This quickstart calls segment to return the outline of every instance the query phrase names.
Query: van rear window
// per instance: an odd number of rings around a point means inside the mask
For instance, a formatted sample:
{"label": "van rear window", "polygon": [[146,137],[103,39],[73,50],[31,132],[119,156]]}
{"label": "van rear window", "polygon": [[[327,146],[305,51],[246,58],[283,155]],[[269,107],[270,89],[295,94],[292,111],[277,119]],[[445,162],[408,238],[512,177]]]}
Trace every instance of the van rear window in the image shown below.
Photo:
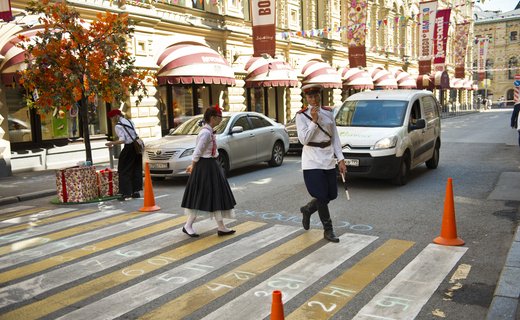
{"label": "van rear window", "polygon": [[357,101],[345,101],[338,112],[336,118],[336,122],[337,126],[370,127],[397,127],[402,125],[408,103],[408,101],[384,100],[361,100]]}

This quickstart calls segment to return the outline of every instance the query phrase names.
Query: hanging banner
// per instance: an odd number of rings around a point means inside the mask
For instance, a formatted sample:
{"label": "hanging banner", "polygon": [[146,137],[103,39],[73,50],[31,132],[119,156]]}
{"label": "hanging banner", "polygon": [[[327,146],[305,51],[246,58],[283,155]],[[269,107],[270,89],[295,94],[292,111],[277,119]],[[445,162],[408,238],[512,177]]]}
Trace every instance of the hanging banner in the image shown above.
{"label": "hanging banner", "polygon": [[447,9],[443,9],[437,10],[434,29],[434,35],[433,39],[434,43],[433,47],[434,47],[433,53],[434,53],[433,63],[436,71],[445,71],[446,50],[448,35],[449,24],[451,9]]}
{"label": "hanging banner", "polygon": [[267,54],[273,58],[275,55],[276,47],[275,30],[276,26],[275,19],[275,0],[268,1],[264,0],[251,0],[252,22],[253,44],[254,52],[253,56],[258,57],[262,56],[262,54]]}
{"label": "hanging banner", "polygon": [[420,37],[419,40],[419,74],[429,74],[431,71],[431,62],[433,54],[433,41],[435,18],[435,13],[437,9],[437,1],[419,2],[419,7],[420,11],[418,16],[419,16]]}
{"label": "hanging banner", "polygon": [[7,22],[12,20],[13,18],[11,8],[10,0],[0,0],[0,19],[5,21]]}
{"label": "hanging banner", "polygon": [[486,78],[486,74],[485,70],[486,66],[487,55],[489,40],[486,36],[485,38],[481,38],[477,40],[478,42],[478,52],[477,69],[480,81],[484,80]]}
{"label": "hanging banner", "polygon": [[461,79],[465,78],[465,60],[467,52],[467,48],[469,33],[470,23],[464,23],[460,24],[457,24],[455,32],[454,45],[455,78]]}
{"label": "hanging banner", "polygon": [[350,68],[359,67],[366,67],[366,50],[365,46],[366,34],[367,4],[367,0],[352,0],[347,2],[347,23],[348,27],[347,36],[347,44],[349,48],[349,60]]}

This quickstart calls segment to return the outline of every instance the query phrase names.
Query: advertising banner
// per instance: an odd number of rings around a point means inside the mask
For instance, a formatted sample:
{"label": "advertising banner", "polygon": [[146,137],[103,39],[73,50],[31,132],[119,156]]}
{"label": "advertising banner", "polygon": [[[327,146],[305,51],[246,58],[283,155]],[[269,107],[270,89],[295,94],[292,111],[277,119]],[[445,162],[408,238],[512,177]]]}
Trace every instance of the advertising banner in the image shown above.
{"label": "advertising banner", "polygon": [[6,21],[11,21],[13,18],[11,8],[10,0],[0,0],[0,19]]}
{"label": "advertising banner", "polygon": [[347,23],[348,27],[347,38],[347,44],[349,48],[349,60],[350,68],[359,67],[366,67],[366,50],[365,46],[366,34],[367,4],[367,0],[352,0],[347,2]]}
{"label": "advertising banner", "polygon": [[486,77],[485,76],[487,55],[489,40],[486,36],[485,38],[481,38],[476,41],[478,41],[478,45],[477,70],[479,76],[479,80],[483,81]]}
{"label": "advertising banner", "polygon": [[465,60],[467,52],[467,48],[469,32],[470,24],[468,23],[456,24],[455,36],[454,40],[455,42],[454,46],[455,78],[461,79],[465,78]]}
{"label": "advertising banner", "polygon": [[435,22],[434,33],[434,52],[433,50],[434,56],[433,62],[436,71],[444,71],[445,64],[446,58],[446,50],[451,9],[443,9],[437,10]]}
{"label": "advertising banner", "polygon": [[275,0],[268,1],[264,0],[251,0],[253,42],[254,53],[253,56],[258,57],[263,55],[261,54],[267,54],[273,58],[275,55],[276,47],[275,30],[276,26],[275,5]]}
{"label": "advertising banner", "polygon": [[435,13],[437,9],[437,1],[420,2],[419,5],[420,12],[418,16],[419,18],[420,35],[419,38],[419,74],[427,74],[431,72],[431,62],[433,54],[433,41],[435,18]]}

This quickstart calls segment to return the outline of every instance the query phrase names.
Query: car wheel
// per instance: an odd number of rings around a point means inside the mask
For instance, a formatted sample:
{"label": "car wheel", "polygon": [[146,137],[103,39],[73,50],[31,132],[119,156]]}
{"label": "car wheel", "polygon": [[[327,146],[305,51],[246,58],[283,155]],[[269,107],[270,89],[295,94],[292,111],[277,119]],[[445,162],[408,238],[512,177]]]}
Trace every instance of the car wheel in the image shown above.
{"label": "car wheel", "polygon": [[409,154],[405,153],[402,158],[397,176],[394,178],[392,182],[396,185],[402,186],[407,184],[406,183],[408,182],[408,178],[410,169],[410,159]]}
{"label": "car wheel", "polygon": [[284,157],[284,150],[283,145],[281,142],[277,141],[274,145],[272,150],[272,154],[271,158],[268,163],[270,167],[271,166],[274,167],[279,166],[283,163]]}
{"label": "car wheel", "polygon": [[151,177],[152,181],[161,181],[165,180],[165,177],[161,177],[153,176]]}
{"label": "car wheel", "polygon": [[436,145],[431,159],[427,160],[426,163],[427,168],[432,169],[436,169],[438,166],[440,155],[440,148]]}
{"label": "car wheel", "polygon": [[229,159],[227,155],[224,151],[219,150],[219,155],[217,159],[218,162],[223,171],[223,172],[226,177],[229,173]]}

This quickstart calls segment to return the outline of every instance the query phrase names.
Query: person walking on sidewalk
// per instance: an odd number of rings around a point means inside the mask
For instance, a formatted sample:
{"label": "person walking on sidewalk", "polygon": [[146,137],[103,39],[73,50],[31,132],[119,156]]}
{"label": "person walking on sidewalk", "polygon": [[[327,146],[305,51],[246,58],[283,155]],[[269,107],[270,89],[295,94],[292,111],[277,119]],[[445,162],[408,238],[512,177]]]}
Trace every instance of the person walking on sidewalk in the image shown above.
{"label": "person walking on sidewalk", "polygon": [[119,191],[121,195],[119,199],[122,201],[140,197],[140,192],[143,186],[143,181],[142,174],[143,170],[142,163],[142,155],[137,153],[134,147],[133,142],[138,136],[135,130],[135,127],[132,121],[124,117],[119,109],[115,109],[108,112],[108,116],[111,120],[113,125],[115,125],[115,130],[118,140],[107,142],[106,145],[110,148],[117,144],[125,144],[119,156],[118,163],[119,185]]}
{"label": "person walking on sidewalk", "polygon": [[300,209],[302,216],[302,223],[305,230],[309,229],[311,215],[317,210],[324,229],[324,239],[333,242],[340,242],[334,233],[328,205],[330,201],[336,199],[338,194],[337,184],[336,163],[337,158],[340,173],[345,174],[347,170],[332,110],[331,108],[321,106],[321,85],[311,84],[302,87],[308,106],[297,112],[296,122],[298,138],[303,146],[302,153],[302,167],[304,180],[308,193],[314,198]]}
{"label": "person walking on sidewalk", "polygon": [[218,153],[214,128],[220,124],[222,120],[222,113],[217,104],[215,107],[209,107],[204,113],[202,127],[196,139],[196,146],[192,156],[192,163],[188,166],[186,170],[190,175],[187,182],[181,205],[185,209],[185,213],[188,217],[182,231],[191,237],[199,237],[193,228],[193,224],[199,215],[210,216],[216,220],[218,228],[217,232],[218,236],[232,235],[236,230],[231,230],[226,227],[223,221],[224,218],[231,218],[234,214],[233,209],[236,203],[231,189],[222,169],[217,161]]}
{"label": "person walking on sidewalk", "polygon": [[518,131],[518,135],[519,135],[518,139],[519,147],[520,145],[520,124],[518,120],[520,115],[520,102],[517,102],[514,106],[512,115],[511,116],[511,128],[515,129]]}

